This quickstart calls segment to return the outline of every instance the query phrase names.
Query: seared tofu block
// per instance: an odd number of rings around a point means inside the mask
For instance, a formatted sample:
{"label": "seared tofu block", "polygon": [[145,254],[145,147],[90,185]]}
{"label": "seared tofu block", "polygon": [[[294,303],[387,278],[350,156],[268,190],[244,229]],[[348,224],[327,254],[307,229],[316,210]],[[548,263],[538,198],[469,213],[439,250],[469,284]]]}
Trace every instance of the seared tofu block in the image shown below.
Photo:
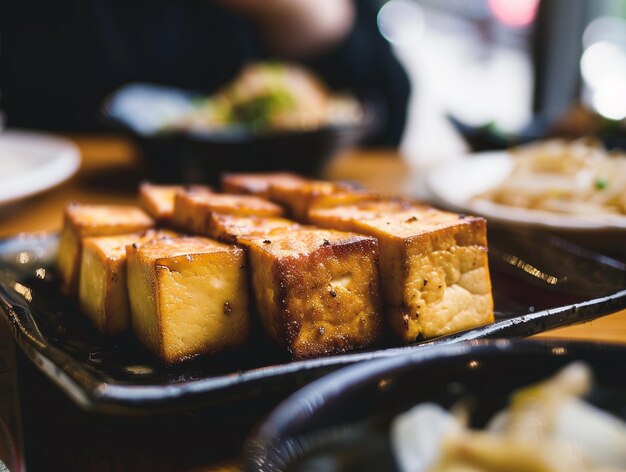
{"label": "seared tofu block", "polygon": [[190,191],[176,194],[175,201],[173,221],[174,226],[185,231],[200,235],[206,235],[210,217],[216,213],[242,216],[281,217],[283,212],[281,207],[273,203],[255,196],[222,194]]}
{"label": "seared tofu block", "polygon": [[79,304],[81,312],[86,315],[100,332],[106,335],[117,335],[129,329],[129,310],[126,277],[126,245],[145,242],[153,239],[167,237],[174,237],[174,232],[149,230],[143,233],[127,234],[114,236],[88,237],[83,240],[79,287]]}
{"label": "seared tofu block", "polygon": [[380,266],[384,297],[389,323],[398,336],[407,342],[415,341],[418,337],[429,338],[483,325],[493,321],[493,303],[487,257],[486,224],[484,219],[459,215],[405,202],[382,201],[361,203],[340,207],[312,210],[310,215],[313,222],[323,227],[350,230],[378,238],[380,254]]}
{"label": "seared tofu block", "polygon": [[176,193],[188,190],[196,192],[210,192],[209,187],[201,186],[161,185],[147,183],[140,184],[140,202],[143,209],[153,218],[159,223],[169,225],[172,219],[174,208],[174,202]]}
{"label": "seared tofu block", "polygon": [[370,346],[379,339],[383,322],[381,314],[377,243],[375,239],[349,233],[304,227],[285,231],[279,230],[264,237],[240,237],[238,242],[247,247],[257,311],[265,329],[274,340],[288,350],[294,358],[304,358]]}
{"label": "seared tofu block", "polygon": [[269,199],[285,207],[288,211],[289,216],[300,223],[309,223],[308,213],[310,209],[317,206],[326,207],[340,205],[373,198],[372,194],[358,190],[344,183],[335,183],[331,182],[310,180],[303,183],[286,182],[274,183],[270,185],[269,192]]}
{"label": "seared tofu block", "polygon": [[91,236],[102,236],[124,234],[143,231],[154,226],[154,221],[138,207],[121,205],[102,205],[80,204],[73,203],[67,206],[64,216],[63,227],[60,238],[59,249],[57,264],[63,290],[70,295],[78,295],[79,272],[83,238]]}
{"label": "seared tofu block", "polygon": [[266,198],[269,196],[269,187],[273,184],[279,184],[302,185],[308,180],[296,174],[285,172],[278,172],[276,173],[229,173],[221,175],[220,184],[221,190],[226,193],[241,194],[251,194]]}
{"label": "seared tofu block", "polygon": [[301,227],[296,222],[282,218],[267,218],[255,216],[244,216],[226,215],[215,213],[210,216],[206,230],[206,235],[217,240],[229,243],[237,243],[240,237],[259,236],[266,236],[271,234],[276,231],[295,229]]}
{"label": "seared tofu block", "polygon": [[179,237],[152,240],[146,243],[127,246],[127,277],[132,329],[139,341],[165,363],[171,363],[194,357],[199,354],[212,353],[242,345],[248,337],[250,326],[250,316],[248,306],[248,287],[245,256],[243,249],[200,237]]}

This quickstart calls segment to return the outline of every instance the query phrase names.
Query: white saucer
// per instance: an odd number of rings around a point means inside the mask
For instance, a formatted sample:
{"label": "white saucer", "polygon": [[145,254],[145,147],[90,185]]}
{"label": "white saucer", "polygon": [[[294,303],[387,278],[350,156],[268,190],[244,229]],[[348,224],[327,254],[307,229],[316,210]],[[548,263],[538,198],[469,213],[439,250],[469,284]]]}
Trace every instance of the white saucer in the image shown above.
{"label": "white saucer", "polygon": [[0,133],[0,206],[41,192],[57,185],[68,179],[78,170],[80,163],[80,153],[76,145],[67,139],[40,132],[16,130],[8,130]]}

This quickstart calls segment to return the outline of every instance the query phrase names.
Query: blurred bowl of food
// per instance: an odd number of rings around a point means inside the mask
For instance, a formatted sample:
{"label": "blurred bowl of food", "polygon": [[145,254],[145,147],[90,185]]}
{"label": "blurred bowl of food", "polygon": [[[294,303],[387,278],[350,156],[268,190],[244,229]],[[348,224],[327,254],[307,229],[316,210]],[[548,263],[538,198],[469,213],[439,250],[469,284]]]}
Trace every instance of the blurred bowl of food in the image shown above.
{"label": "blurred bowl of food", "polygon": [[526,128],[517,133],[513,133],[507,132],[499,128],[495,122],[488,122],[481,125],[476,125],[470,124],[452,115],[447,115],[448,120],[462,137],[472,151],[476,152],[506,149],[510,147],[524,144],[545,137],[547,133],[547,128],[538,121],[533,123]]}
{"label": "blurred bowl of food", "polygon": [[428,348],[411,354],[361,363],[330,374],[305,387],[282,402],[260,425],[246,443],[246,470],[283,471],[343,470],[434,472],[470,470],[475,472],[501,470],[531,471],[622,470],[626,464],[626,383],[622,374],[625,365],[625,346],[584,342],[527,340],[523,341],[491,340]]}
{"label": "blurred bowl of food", "polygon": [[221,172],[289,170],[314,176],[322,167],[328,158],[341,149],[358,142],[375,129],[375,112],[349,95],[334,94],[314,75],[301,67],[279,63],[257,63],[246,66],[234,80],[210,96],[174,88],[142,83],[127,84],[111,94],[104,103],[103,110],[105,117],[133,135],[141,145],[149,178],[162,182],[215,182]]}

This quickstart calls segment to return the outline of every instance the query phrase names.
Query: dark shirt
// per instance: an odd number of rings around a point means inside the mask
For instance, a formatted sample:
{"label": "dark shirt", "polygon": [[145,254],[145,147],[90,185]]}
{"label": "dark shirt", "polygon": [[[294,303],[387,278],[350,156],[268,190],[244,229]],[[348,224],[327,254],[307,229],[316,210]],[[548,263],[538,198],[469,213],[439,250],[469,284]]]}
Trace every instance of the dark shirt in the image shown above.
{"label": "dark shirt", "polygon": [[[117,87],[133,81],[150,82],[210,93],[236,76],[242,65],[249,61],[270,58],[253,24],[208,0],[21,0],[17,2],[4,2],[0,10],[0,105],[6,113],[9,126],[30,127],[62,131],[98,129],[101,125],[100,110],[103,99]],[[370,142],[377,145],[397,145],[405,124],[409,87],[405,73],[377,29],[376,18],[378,7],[377,1],[357,1],[357,19],[350,34],[333,49],[304,62],[332,88],[351,92],[360,98],[373,102],[384,117],[382,129]]]}

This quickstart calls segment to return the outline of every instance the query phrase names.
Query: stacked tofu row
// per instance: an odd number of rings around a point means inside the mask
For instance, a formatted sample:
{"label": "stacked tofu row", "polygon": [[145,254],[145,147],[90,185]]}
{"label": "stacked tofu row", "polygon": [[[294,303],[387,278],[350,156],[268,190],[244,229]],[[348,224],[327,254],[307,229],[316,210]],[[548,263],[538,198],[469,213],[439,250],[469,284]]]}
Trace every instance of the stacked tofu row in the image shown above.
{"label": "stacked tofu row", "polygon": [[483,325],[493,321],[493,303],[487,253],[486,223],[484,219],[442,211],[417,202],[387,198],[340,183],[309,180],[289,174],[235,174],[223,176],[221,186],[227,192],[262,196],[283,206],[290,217],[303,224],[366,235],[377,242],[383,306],[386,322],[396,336],[406,342],[412,342],[419,338],[430,338]]}
{"label": "stacked tofu row", "polygon": [[168,230],[153,230],[154,220],[139,208],[130,206],[72,204],[66,210],[57,263],[62,285],[67,293],[78,297],[80,309],[104,335],[117,335],[132,329],[138,340],[162,360],[168,363],[241,345],[247,340],[250,323],[245,253],[241,248],[204,238],[184,236]]}
{"label": "stacked tofu row", "polygon": [[[166,363],[243,345],[249,335],[252,313],[257,314],[266,332],[296,359],[372,346],[380,339],[386,324],[406,343],[481,325],[494,320],[487,260],[484,220],[443,212],[416,203],[388,199],[341,184],[307,180],[292,174],[227,174],[222,180],[223,194],[201,187],[158,186],[146,184],[141,189],[142,209],[128,207],[73,205],[67,208],[59,255],[59,270],[65,290],[79,297],[81,309],[104,334],[117,334],[131,327],[137,338]],[[155,221],[166,229],[154,230]]]}

